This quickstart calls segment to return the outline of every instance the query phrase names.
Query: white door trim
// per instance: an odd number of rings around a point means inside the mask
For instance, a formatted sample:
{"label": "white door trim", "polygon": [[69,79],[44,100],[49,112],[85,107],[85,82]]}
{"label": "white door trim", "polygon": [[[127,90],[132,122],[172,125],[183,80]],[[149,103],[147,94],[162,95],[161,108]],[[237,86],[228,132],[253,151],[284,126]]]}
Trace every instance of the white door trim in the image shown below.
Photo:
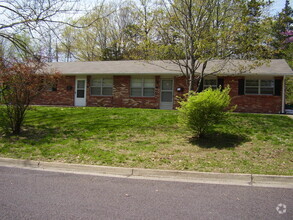
{"label": "white door trim", "polygon": [[[75,83],[75,106],[86,106],[86,102],[87,88],[87,77],[85,76],[78,76],[77,78],[76,76]],[[77,91],[78,91],[77,85],[79,80],[84,80],[84,92],[83,97],[77,97],[78,93]]]}

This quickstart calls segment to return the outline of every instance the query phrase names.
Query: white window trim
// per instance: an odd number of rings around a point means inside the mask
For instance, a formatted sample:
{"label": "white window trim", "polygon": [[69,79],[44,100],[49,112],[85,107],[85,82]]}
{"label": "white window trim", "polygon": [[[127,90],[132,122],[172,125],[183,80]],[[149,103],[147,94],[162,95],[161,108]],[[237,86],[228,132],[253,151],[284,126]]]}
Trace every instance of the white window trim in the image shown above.
{"label": "white window trim", "polygon": [[[113,78],[111,77],[99,77],[93,76],[95,77],[91,77],[90,82],[90,96],[105,96],[109,97],[113,96]],[[103,88],[112,88],[112,94],[110,95],[104,95],[102,94]],[[111,87],[107,86],[103,86],[103,80],[106,79],[112,79],[112,85]],[[94,88],[100,88],[100,95],[98,95],[92,94],[92,93],[91,89]],[[100,86],[92,86],[92,80],[94,80],[95,79],[99,79],[100,81]]]}
{"label": "white window trim", "polygon": [[[253,78],[247,78],[245,79],[244,90],[244,94],[247,95],[257,95],[272,96],[274,95],[275,87],[274,83],[274,79],[270,78],[257,79]],[[258,80],[258,86],[249,86],[247,87],[254,88],[258,88],[258,93],[246,93],[246,87],[247,89],[246,82],[248,80]],[[263,87],[261,85],[261,81],[263,80],[269,80],[273,81],[273,86],[271,87],[267,87],[269,86]],[[273,89],[273,93],[271,94],[261,94],[261,88],[271,88]]]}
{"label": "white window trim", "polygon": [[[155,86],[156,82],[155,77],[131,77],[130,86],[130,97],[140,97],[151,98],[155,97],[155,92],[156,84]],[[132,80],[135,79],[141,79],[142,81],[142,86],[140,87],[132,87]],[[145,78],[146,79],[153,79],[154,81],[154,87],[144,87]],[[143,92],[145,88],[154,89],[154,95],[152,96],[144,96],[144,93]],[[141,89],[141,94],[140,96],[136,96],[132,95],[132,89]]]}

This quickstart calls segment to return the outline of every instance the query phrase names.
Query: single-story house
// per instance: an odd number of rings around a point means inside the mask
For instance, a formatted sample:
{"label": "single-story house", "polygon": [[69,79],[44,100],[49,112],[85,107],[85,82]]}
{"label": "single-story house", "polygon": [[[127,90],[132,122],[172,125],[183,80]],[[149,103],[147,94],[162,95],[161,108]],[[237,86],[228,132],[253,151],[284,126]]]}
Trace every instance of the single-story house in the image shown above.
{"label": "single-story house", "polygon": [[[188,91],[186,77],[182,76],[179,66],[169,61],[99,61],[95,62],[69,62],[65,63],[57,62],[48,64],[49,68],[59,71],[64,76],[55,87],[43,93],[33,104],[46,105],[89,106],[116,107],[143,108],[162,109],[175,109],[178,105],[178,98]],[[237,60],[231,61],[224,66],[217,74],[211,74],[222,61],[210,61],[206,68],[203,83],[203,88],[220,86],[225,87],[229,85],[231,89],[232,104],[237,105],[236,112],[284,113],[285,99],[285,76],[293,76],[293,72],[285,60],[270,60],[270,61],[250,70],[245,70],[245,67],[253,64],[249,61]]]}

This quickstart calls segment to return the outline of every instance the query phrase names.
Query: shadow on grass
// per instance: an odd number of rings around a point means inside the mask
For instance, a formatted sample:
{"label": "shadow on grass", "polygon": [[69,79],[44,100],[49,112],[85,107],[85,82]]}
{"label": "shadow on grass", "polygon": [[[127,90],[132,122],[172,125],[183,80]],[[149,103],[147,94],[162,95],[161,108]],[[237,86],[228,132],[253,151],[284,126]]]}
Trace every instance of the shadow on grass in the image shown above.
{"label": "shadow on grass", "polygon": [[57,136],[59,132],[59,129],[46,127],[47,128],[45,128],[38,126],[23,126],[21,133],[19,135],[15,135],[3,133],[2,136],[3,141],[11,143],[17,143],[15,142],[22,143],[28,143],[34,145],[47,143],[51,143],[53,138]]}
{"label": "shadow on grass", "polygon": [[190,138],[189,141],[191,144],[196,145],[202,148],[211,148],[224,149],[235,148],[241,144],[250,141],[250,139],[248,136],[233,134],[229,133],[213,132],[215,133],[210,133],[204,137],[200,138],[194,137]]}

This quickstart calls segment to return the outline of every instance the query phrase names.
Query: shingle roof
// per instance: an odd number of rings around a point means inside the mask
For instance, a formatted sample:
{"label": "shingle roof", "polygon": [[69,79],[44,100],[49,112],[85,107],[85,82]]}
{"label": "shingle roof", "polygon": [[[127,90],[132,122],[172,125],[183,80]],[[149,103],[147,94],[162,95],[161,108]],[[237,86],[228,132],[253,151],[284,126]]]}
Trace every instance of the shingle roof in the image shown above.
{"label": "shingle roof", "polygon": [[[52,69],[56,70],[65,75],[73,75],[96,74],[127,75],[141,74],[158,75],[177,75],[181,74],[179,67],[175,64],[170,61],[146,61],[133,60],[129,61],[106,61],[84,62],[62,62],[48,63],[48,67]],[[236,75],[240,74],[251,75],[281,75],[293,75],[293,72],[285,60],[281,59],[273,59],[249,71],[247,67],[253,64],[253,61],[236,60],[232,60],[228,61],[222,70],[217,74],[224,75]],[[217,60],[209,61],[205,71],[206,74],[209,74],[214,71],[220,69],[219,66],[223,65],[223,61]]]}

